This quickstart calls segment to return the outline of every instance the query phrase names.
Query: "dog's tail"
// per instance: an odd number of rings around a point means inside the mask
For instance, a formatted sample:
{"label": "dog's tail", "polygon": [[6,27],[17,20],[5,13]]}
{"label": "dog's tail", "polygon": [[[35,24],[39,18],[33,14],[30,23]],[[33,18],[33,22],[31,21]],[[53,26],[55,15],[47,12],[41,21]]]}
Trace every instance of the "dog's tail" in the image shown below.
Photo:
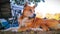
{"label": "dog's tail", "polygon": [[56,27],[57,30],[60,30],[60,20],[56,20],[58,21],[58,23]]}
{"label": "dog's tail", "polygon": [[55,29],[58,30],[60,30],[60,24],[58,24]]}
{"label": "dog's tail", "polygon": [[60,20],[57,21],[60,23]]}

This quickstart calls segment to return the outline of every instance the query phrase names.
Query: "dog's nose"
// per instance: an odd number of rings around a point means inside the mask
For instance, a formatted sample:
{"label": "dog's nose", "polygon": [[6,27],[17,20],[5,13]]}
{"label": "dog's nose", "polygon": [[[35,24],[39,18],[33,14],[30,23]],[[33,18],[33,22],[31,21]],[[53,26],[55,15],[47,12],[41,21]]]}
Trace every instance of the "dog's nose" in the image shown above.
{"label": "dog's nose", "polygon": [[36,16],[36,14],[33,15]]}
{"label": "dog's nose", "polygon": [[33,18],[35,18],[36,14],[32,14],[34,15]]}

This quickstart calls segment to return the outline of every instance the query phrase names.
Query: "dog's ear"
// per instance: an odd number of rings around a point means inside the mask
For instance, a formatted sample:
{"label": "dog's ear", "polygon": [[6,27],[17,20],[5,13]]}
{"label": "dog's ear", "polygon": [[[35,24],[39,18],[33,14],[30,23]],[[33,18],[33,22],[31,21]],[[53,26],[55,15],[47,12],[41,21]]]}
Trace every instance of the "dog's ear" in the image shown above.
{"label": "dog's ear", "polygon": [[24,6],[24,7],[28,6],[28,5],[27,1]]}
{"label": "dog's ear", "polygon": [[35,5],[32,7],[35,8],[37,6]]}
{"label": "dog's ear", "polygon": [[34,4],[33,8],[37,7],[38,4]]}

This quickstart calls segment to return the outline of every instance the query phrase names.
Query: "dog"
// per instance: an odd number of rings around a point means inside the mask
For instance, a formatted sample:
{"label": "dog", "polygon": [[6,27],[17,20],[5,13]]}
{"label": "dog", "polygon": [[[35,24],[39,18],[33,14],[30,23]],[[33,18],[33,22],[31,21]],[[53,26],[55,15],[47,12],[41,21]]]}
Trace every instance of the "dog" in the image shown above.
{"label": "dog", "polygon": [[36,17],[35,11],[34,8],[35,10],[35,5],[31,7],[32,6],[27,5],[29,4],[27,2],[24,6],[23,12],[21,16],[21,17],[18,18],[18,20],[19,26],[18,31],[25,31],[31,29],[29,30],[34,30],[34,31],[38,30],[45,31],[49,31],[51,29],[56,29],[54,30],[60,29],[60,24],[57,20],[51,19],[45,19]]}

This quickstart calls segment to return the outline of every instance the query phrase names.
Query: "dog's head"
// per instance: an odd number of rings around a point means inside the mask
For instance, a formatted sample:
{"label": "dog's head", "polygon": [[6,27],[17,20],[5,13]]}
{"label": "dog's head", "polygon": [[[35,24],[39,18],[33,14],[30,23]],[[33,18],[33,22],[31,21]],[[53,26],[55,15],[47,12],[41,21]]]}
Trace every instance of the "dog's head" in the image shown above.
{"label": "dog's head", "polygon": [[27,2],[24,6],[23,15],[26,17],[34,18],[36,16],[35,11],[35,5],[33,6],[29,6]]}

